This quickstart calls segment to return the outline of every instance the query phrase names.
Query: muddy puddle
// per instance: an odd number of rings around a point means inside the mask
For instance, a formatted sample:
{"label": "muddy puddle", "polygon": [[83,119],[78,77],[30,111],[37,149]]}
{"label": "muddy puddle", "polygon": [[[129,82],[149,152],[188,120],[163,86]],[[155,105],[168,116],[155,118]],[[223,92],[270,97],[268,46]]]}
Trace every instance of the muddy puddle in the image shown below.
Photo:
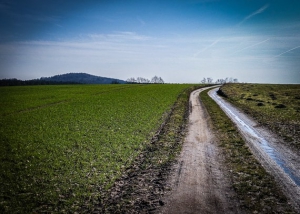
{"label": "muddy puddle", "polygon": [[300,178],[295,174],[294,170],[289,167],[286,161],[285,162],[283,158],[281,158],[281,154],[278,152],[268,144],[268,142],[263,139],[260,139],[262,140],[258,142],[260,147],[261,147],[266,154],[279,165],[288,176],[294,181],[297,186],[300,186]]}

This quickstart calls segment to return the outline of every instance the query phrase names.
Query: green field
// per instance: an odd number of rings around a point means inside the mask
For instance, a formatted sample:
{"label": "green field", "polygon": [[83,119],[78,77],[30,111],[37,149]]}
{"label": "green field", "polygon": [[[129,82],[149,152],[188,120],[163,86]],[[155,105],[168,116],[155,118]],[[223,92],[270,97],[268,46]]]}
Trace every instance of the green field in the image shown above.
{"label": "green field", "polygon": [[285,141],[294,147],[300,149],[300,85],[284,85],[262,84],[226,84],[221,87],[221,89],[225,94],[230,102],[239,107],[252,116],[262,125],[266,126],[272,130],[272,131],[285,139]]}
{"label": "green field", "polygon": [[73,85],[66,86],[0,87],[0,141],[0,156],[1,160],[0,169],[0,180],[1,184],[0,193],[0,212],[19,213],[47,211],[52,212],[76,211],[83,205],[88,206],[97,200],[114,182],[121,174],[124,168],[128,167],[136,156],[148,143],[164,119],[180,93],[191,85]]}

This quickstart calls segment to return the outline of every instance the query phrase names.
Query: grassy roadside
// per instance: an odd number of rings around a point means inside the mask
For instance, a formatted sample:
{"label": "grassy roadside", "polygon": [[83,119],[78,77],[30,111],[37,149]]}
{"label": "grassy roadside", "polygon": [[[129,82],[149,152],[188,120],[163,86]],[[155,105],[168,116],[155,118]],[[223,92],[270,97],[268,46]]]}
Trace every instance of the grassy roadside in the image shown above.
{"label": "grassy roadside", "polygon": [[252,213],[295,213],[287,202],[286,198],[277,186],[272,176],[269,175],[253,156],[238,132],[235,126],[226,115],[212,99],[207,95],[208,89],[200,94],[200,98],[209,113],[214,130],[220,146],[222,148],[225,159],[234,188],[237,193],[240,202],[243,209]]}
{"label": "grassy roadside", "polygon": [[262,125],[267,127],[275,133],[282,137],[286,143],[299,150],[300,148],[300,85],[286,85],[264,84],[226,84],[221,87],[221,89],[229,101],[240,108],[252,117]]}
{"label": "grassy roadside", "polygon": [[189,95],[194,89],[205,87],[200,85],[188,88],[182,92],[179,96],[165,122],[158,131],[156,135],[144,150],[140,154],[129,168],[127,168],[122,177],[118,180],[110,191],[107,198],[103,198],[101,203],[96,207],[89,211],[101,211],[101,213],[143,213],[156,212],[164,203],[162,200],[164,193],[170,188],[165,184],[173,162],[181,150],[185,132],[185,128],[189,110]]}

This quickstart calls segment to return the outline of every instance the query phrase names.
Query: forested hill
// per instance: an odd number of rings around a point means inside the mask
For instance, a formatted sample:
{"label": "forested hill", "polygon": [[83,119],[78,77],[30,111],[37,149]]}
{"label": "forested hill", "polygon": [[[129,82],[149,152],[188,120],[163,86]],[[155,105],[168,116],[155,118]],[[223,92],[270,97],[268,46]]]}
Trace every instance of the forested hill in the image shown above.
{"label": "forested hill", "polygon": [[4,79],[0,80],[0,86],[7,86],[28,85],[46,85],[67,84],[122,84],[127,83],[126,81],[118,79],[104,77],[96,76],[84,73],[67,73],[69,74],[54,75],[56,76],[48,77],[43,77],[39,79],[28,80],[8,79]]}
{"label": "forested hill", "polygon": [[117,79],[104,77],[96,76],[84,73],[69,73],[67,74],[57,75],[50,77],[43,77],[39,80],[51,81],[58,82],[71,82],[85,84],[105,84],[120,83],[122,84],[127,82],[122,80]]}

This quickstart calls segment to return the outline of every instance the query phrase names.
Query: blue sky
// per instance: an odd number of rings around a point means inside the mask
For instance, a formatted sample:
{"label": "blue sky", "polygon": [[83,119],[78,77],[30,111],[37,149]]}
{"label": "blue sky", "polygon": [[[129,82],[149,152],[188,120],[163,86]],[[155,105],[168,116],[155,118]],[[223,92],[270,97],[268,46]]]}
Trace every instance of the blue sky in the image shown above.
{"label": "blue sky", "polygon": [[7,78],[30,79],[44,77],[73,72],[83,72],[101,76],[124,79],[141,76],[149,79],[155,75],[161,76],[166,82],[183,83],[198,83],[205,77],[210,77],[214,79],[229,77],[237,78],[241,82],[274,83],[300,83],[300,1],[296,0],[285,1],[281,0],[165,0],[137,0],[84,0],[0,0],[0,79]]}

